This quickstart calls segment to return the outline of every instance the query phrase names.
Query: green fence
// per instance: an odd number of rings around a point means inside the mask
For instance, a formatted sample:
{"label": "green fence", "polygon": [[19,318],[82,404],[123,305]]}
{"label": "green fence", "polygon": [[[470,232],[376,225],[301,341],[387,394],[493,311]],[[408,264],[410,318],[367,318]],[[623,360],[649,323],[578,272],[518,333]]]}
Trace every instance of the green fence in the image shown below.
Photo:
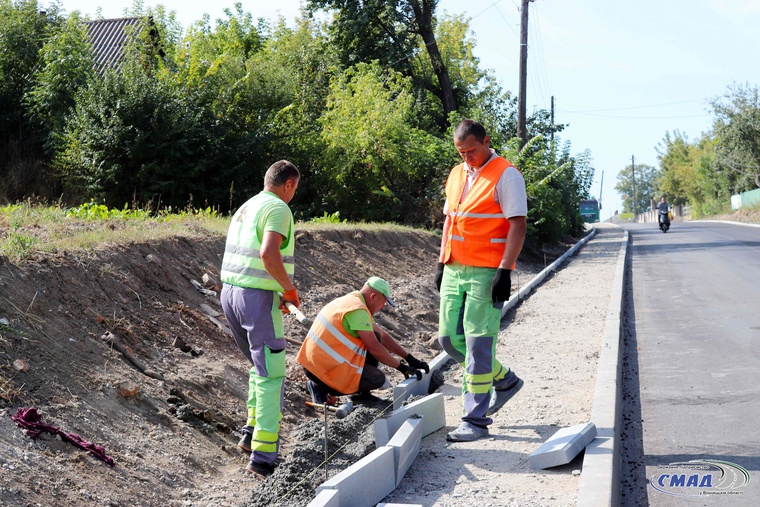
{"label": "green fence", "polygon": [[744,192],[740,194],[734,195],[731,196],[731,201],[732,209],[738,209],[744,207],[750,207],[760,205],[760,189],[755,189],[755,190]]}

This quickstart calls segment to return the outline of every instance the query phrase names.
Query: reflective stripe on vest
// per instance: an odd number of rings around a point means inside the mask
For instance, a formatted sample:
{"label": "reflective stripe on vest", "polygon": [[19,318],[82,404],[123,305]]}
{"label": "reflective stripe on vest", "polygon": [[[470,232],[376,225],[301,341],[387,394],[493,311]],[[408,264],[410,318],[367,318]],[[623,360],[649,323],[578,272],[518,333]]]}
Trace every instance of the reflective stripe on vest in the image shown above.
{"label": "reflective stripe on vest", "polygon": [[509,224],[495,198],[496,187],[501,175],[512,163],[501,157],[495,157],[481,170],[464,199],[460,202],[467,179],[467,175],[461,164],[452,169],[446,184],[446,195],[448,202],[451,223],[444,253],[443,263],[453,260],[465,265],[472,266],[498,268],[505,250]]}
{"label": "reflective stripe on vest", "polygon": [[359,292],[356,291],[328,303],[320,312],[311,327],[296,359],[303,366],[330,387],[344,394],[352,394],[357,392],[366,357],[366,349],[362,339],[349,335],[343,325],[343,318],[349,312],[360,309],[369,311]]}
{"label": "reflective stripe on vest", "polygon": [[229,228],[220,277],[223,282],[242,287],[276,291],[284,291],[283,287],[267,272],[261,259],[261,238],[258,234],[259,219],[274,207],[284,206],[290,216],[289,236],[283,239],[280,249],[284,266],[292,282],[294,271],[294,231],[292,214],[286,203],[277,196],[269,192],[263,191],[247,201],[234,215]]}

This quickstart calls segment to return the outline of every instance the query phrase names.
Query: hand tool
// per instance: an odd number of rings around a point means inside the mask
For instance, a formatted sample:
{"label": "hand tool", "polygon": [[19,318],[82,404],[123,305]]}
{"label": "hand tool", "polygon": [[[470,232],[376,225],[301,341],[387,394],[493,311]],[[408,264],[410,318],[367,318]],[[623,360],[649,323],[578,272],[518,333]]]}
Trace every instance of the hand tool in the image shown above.
{"label": "hand tool", "polygon": [[285,305],[290,312],[295,316],[298,321],[307,326],[311,326],[311,321],[294,305],[290,301],[285,301]]}
{"label": "hand tool", "polygon": [[326,407],[328,411],[334,412],[337,419],[341,419],[346,417],[350,413],[355,409],[352,402],[348,402],[344,403],[337,407],[333,406],[320,404],[307,401],[304,403],[308,406],[322,409]]}

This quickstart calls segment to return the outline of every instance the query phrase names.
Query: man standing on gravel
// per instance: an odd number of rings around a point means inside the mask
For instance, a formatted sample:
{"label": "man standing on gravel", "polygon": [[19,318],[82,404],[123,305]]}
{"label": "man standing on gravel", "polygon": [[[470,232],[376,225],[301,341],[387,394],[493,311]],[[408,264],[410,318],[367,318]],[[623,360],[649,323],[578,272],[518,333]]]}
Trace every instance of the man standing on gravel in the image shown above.
{"label": "man standing on gravel", "polygon": [[292,281],[294,272],[294,231],[293,216],[288,204],[293,198],[300,181],[300,172],[290,161],[282,160],[271,165],[265,174],[263,191],[246,202],[233,216],[228,232],[221,272],[223,286],[220,296],[223,311],[238,347],[252,365],[249,376],[249,391],[247,404],[248,418],[239,447],[251,454],[247,470],[265,478],[272,473],[279,449],[279,435],[286,368],[285,347],[282,313],[289,313],[284,302],[300,306],[298,295]]}
{"label": "man standing on gravel", "polygon": [[512,164],[489,148],[490,139],[482,125],[472,120],[464,120],[457,125],[454,132],[454,145],[464,161],[452,169],[445,187],[444,221],[439,261],[436,270],[435,282],[440,294],[439,340],[444,350],[464,368],[463,389],[463,418],[459,427],[447,435],[448,441],[471,441],[488,436],[488,427],[493,421],[489,416],[497,411],[521,388],[523,383],[510,368],[501,365],[494,355],[501,321],[501,310],[511,291],[511,273],[523,245],[526,229],[527,202],[524,177]]}
{"label": "man standing on gravel", "polygon": [[[390,297],[389,284],[384,279],[374,276],[368,279],[361,289],[335,299],[323,307],[311,327],[296,359],[304,368],[308,379],[307,386],[314,403],[323,404],[328,403],[328,396],[350,395],[351,402],[383,401],[371,394],[371,390],[381,388],[386,382],[385,374],[377,367],[380,362],[396,369],[407,377],[416,376],[419,381],[422,377],[421,369],[429,373],[428,363],[417,359],[374,322],[373,316],[387,303],[396,306]],[[395,359],[393,354],[405,359]]]}

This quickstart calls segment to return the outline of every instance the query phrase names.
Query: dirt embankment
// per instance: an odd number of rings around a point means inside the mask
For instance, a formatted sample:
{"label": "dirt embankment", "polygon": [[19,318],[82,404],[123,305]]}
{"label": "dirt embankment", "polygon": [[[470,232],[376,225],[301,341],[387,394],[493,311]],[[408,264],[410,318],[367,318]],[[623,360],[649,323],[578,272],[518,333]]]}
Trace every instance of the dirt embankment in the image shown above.
{"label": "dirt embankment", "polygon": [[[243,472],[247,457],[237,451],[238,428],[244,423],[248,368],[232,341],[207,315],[220,310],[216,300],[193,285],[207,274],[217,277],[225,238],[194,237],[128,246],[112,245],[92,252],[43,256],[18,265],[0,259],[0,320],[0,344],[0,504],[11,506],[151,505],[236,505],[249,501],[258,481]],[[431,281],[440,239],[432,233],[414,232],[339,230],[297,232],[296,281],[303,303],[302,310],[312,318],[328,300],[359,287],[371,274],[388,278],[398,307],[384,309],[376,319],[417,356],[433,358],[439,299]],[[293,360],[295,348],[290,349],[283,424],[283,460],[312,436],[294,431],[299,424],[320,417],[303,404],[307,397],[302,375]],[[34,441],[22,432],[11,419],[20,407],[35,407],[42,415],[42,422],[101,446],[114,461],[112,467],[62,439],[44,434]],[[286,336],[301,340],[305,330],[294,318],[286,317]],[[518,265],[525,279],[544,267],[542,263]],[[399,381],[397,372],[388,372],[392,381]]]}

